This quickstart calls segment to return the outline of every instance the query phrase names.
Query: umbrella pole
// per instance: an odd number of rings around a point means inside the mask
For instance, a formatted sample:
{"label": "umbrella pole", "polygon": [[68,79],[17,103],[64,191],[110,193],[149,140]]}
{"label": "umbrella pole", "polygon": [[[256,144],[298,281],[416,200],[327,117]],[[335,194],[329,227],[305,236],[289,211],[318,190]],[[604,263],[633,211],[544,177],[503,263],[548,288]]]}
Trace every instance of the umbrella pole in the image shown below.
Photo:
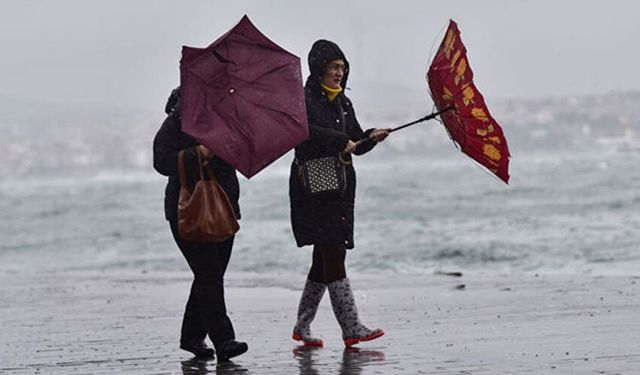
{"label": "umbrella pole", "polygon": [[[449,106],[444,109],[438,112],[435,112],[428,115],[424,117],[414,121],[397,127],[390,130],[390,133],[416,124],[422,122],[432,119],[448,111],[453,109],[453,106]],[[362,143],[368,139],[369,138],[359,139],[356,143],[355,141],[356,146],[360,145]]]}
{"label": "umbrella pole", "polygon": [[389,132],[393,132],[416,124],[425,121],[432,119],[448,111],[454,109],[452,108],[454,107],[450,106],[442,110],[441,111],[432,113],[424,117],[414,121],[397,127],[390,130],[392,131]]}

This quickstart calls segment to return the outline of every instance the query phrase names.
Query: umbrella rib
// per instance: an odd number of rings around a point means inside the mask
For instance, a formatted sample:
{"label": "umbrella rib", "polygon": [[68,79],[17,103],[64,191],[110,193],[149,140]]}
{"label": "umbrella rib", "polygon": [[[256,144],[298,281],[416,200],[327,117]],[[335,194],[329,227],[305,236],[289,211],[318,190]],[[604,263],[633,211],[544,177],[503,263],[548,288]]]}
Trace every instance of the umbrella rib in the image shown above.
{"label": "umbrella rib", "polygon": [[[475,166],[483,172],[498,180],[503,181],[501,178],[494,173],[486,166],[477,160],[473,158],[468,158],[471,159]],[[508,184],[509,183],[505,181],[505,183],[507,183]],[[511,177],[509,176],[508,176],[506,177]]]}
{"label": "umbrella rib", "polygon": [[257,77],[253,77],[251,81],[247,80],[248,79],[243,79],[239,77],[233,77],[244,83],[251,84],[265,76],[266,76],[284,68],[289,64],[285,63],[264,72]]}
{"label": "umbrella rib", "polygon": [[[448,67],[449,71],[448,73],[441,82],[444,84],[451,76],[455,70],[454,68],[450,67]],[[464,50],[464,54],[461,54],[461,55],[457,61],[461,61],[462,58],[467,59],[467,64],[468,62],[467,51],[465,46],[461,43],[461,45]],[[436,53],[436,56],[440,53],[443,47],[444,43],[444,41],[443,41],[438,49]],[[456,35],[460,40],[461,41],[460,34],[459,30]],[[467,67],[471,73],[472,76],[473,74],[471,69],[468,65]],[[471,79],[470,82],[473,82],[473,79]],[[433,65],[433,60],[432,63]]]}
{"label": "umbrella rib", "polygon": [[198,80],[199,80],[201,84],[205,85],[209,83],[202,78],[196,74],[188,70],[187,73],[188,74],[192,77],[194,77]]}
{"label": "umbrella rib", "polygon": [[[292,116],[289,112],[269,107],[265,105],[260,102],[255,102],[250,100],[246,100],[254,105],[255,105],[264,109],[267,109],[266,113],[272,112],[276,112],[284,115],[288,117],[296,122],[299,120]],[[274,120],[278,119],[274,119],[270,114],[269,117]]]}
{"label": "umbrella rib", "polygon": [[[445,28],[448,28],[448,25],[444,25],[439,32],[434,38],[431,45],[429,56],[429,60],[434,60],[431,58],[435,55],[434,54],[433,52],[436,41],[439,40],[439,36],[442,35],[444,35],[445,31]],[[436,55],[440,47],[439,45],[438,50],[436,50]],[[441,44],[442,46],[442,41]]]}

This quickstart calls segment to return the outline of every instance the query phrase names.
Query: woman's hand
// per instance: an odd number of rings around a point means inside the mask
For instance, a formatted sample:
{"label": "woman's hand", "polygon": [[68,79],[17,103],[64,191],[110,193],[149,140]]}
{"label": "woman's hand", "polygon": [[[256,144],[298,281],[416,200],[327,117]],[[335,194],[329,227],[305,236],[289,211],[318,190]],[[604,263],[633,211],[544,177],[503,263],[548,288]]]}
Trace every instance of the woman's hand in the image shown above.
{"label": "woman's hand", "polygon": [[354,153],[357,147],[356,143],[350,140],[349,140],[344,150],[343,149],[343,153]]}
{"label": "woman's hand", "polygon": [[208,160],[213,159],[215,156],[213,152],[203,145],[197,145],[198,150],[203,158],[203,159]]}
{"label": "woman's hand", "polygon": [[391,128],[387,128],[383,129],[375,129],[370,133],[369,137],[375,141],[376,142],[382,142],[389,134],[391,130]]}

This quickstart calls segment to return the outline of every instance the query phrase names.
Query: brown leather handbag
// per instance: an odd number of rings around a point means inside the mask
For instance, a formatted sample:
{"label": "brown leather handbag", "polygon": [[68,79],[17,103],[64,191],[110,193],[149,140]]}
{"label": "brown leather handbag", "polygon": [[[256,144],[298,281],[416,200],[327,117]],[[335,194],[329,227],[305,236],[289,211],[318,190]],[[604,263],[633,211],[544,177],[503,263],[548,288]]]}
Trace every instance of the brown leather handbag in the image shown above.
{"label": "brown leather handbag", "polygon": [[183,240],[197,242],[221,242],[233,236],[240,228],[233,208],[226,193],[218,183],[216,179],[211,166],[203,166],[202,158],[196,146],[200,179],[197,180],[193,189],[189,189],[184,163],[184,151],[180,151],[178,155],[178,167],[181,186],[179,195],[178,210],[178,229],[180,236]]}

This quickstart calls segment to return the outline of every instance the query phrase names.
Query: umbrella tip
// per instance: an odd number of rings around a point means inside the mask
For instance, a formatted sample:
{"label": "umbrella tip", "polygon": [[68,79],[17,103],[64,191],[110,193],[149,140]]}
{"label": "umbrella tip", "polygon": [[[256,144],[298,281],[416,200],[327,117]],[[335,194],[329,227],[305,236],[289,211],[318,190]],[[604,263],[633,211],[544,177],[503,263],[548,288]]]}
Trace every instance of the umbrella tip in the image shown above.
{"label": "umbrella tip", "polygon": [[240,23],[246,23],[244,22],[252,23],[250,19],[247,14],[244,14],[240,21]]}

